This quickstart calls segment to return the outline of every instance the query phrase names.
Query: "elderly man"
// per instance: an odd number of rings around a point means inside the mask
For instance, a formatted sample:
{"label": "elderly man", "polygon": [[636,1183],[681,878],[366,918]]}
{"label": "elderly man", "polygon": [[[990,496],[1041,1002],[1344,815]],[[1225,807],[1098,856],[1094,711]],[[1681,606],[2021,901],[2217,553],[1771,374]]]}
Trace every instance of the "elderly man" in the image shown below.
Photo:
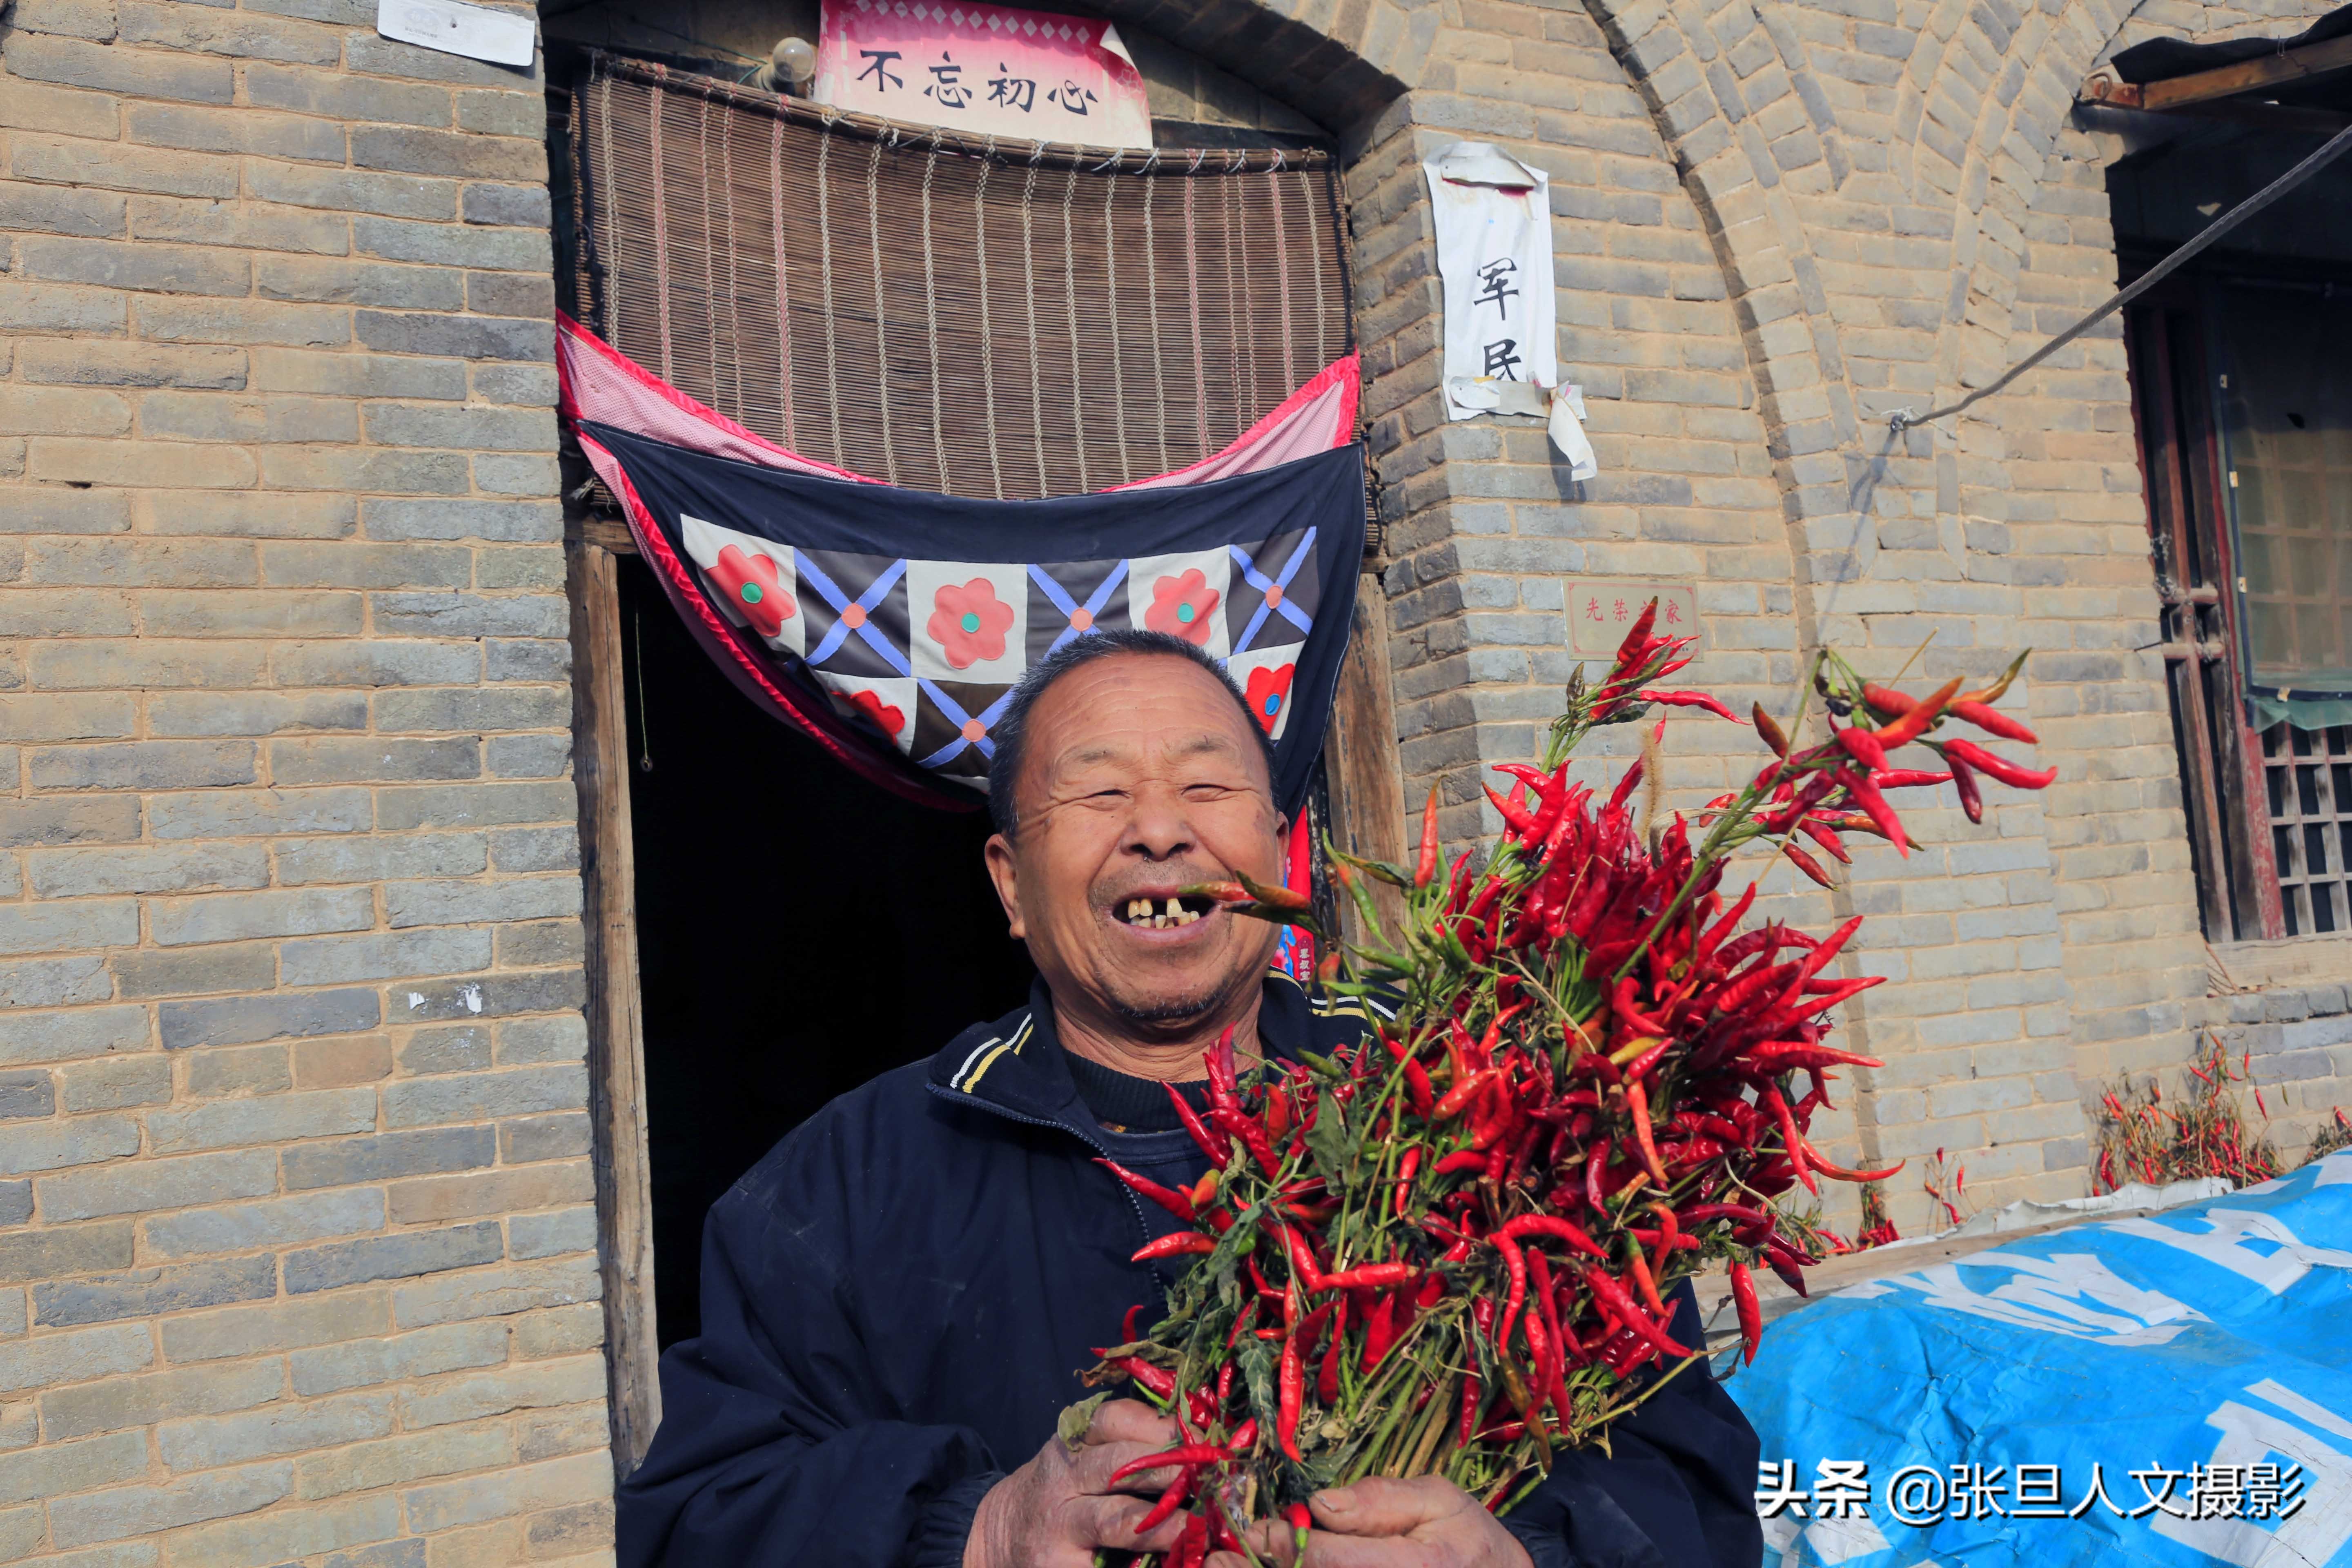
{"label": "elderly man", "polygon": [[[929,1064],[884,1074],[793,1131],[709,1212],[705,1246],[702,1334],[663,1359],[664,1424],[619,1503],[621,1568],[1090,1568],[1097,1553],[1164,1550],[1175,1542],[1176,1521],[1136,1535],[1155,1479],[1108,1484],[1121,1463],[1173,1441],[1172,1424],[1139,1401],[1104,1404],[1075,1453],[1055,1437],[1056,1417],[1130,1304],[1156,1305],[1176,1266],[1132,1264],[1130,1254],[1176,1222],[1139,1204],[1095,1162],[1105,1156],[1168,1183],[1194,1181],[1205,1168],[1163,1087],[1202,1100],[1201,1053],[1230,1025],[1245,1062],[1325,1051],[1360,1036],[1362,1013],[1318,1004],[1268,968],[1275,929],[1178,896],[1179,888],[1239,872],[1276,881],[1285,847],[1265,737],[1220,667],[1187,641],[1122,631],[1077,639],[1030,672],[996,727],[987,862],[1008,918],[1039,972],[1027,1006],[961,1035]],[[1449,1482],[1370,1479],[1316,1499],[1307,1568],[1550,1568],[1567,1564],[1754,1565],[1762,1549],[1752,1501],[1759,1448],[1746,1420],[1706,1375],[1685,1372],[1612,1430],[1613,1458],[1563,1452],[1546,1484],[1501,1522]],[[1696,1307],[1684,1288],[1674,1332],[1696,1343]],[[1261,1544],[1287,1561],[1288,1531]]]}

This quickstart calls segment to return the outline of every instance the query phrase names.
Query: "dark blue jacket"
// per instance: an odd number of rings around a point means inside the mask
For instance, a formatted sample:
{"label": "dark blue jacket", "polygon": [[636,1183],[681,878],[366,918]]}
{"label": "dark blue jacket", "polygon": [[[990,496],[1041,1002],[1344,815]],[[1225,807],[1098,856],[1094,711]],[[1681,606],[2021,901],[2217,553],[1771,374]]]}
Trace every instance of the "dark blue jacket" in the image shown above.
{"label": "dark blue jacket", "polygon": [[[956,1568],[980,1496],[1051,1436],[1060,1409],[1087,1394],[1077,1379],[1135,1302],[1157,1303],[1171,1276],[1128,1260],[1141,1242],[1171,1226],[1092,1162],[1105,1136],[1076,1092],[1041,989],[1026,1008],[962,1034],[931,1062],[890,1072],[836,1100],[789,1135],[709,1211],[704,1245],[701,1337],[672,1347],[661,1361],[662,1423],[645,1462],[620,1490],[619,1568]],[[1695,1365],[1612,1429],[1613,1454],[1563,1452],[1550,1479],[1506,1521],[1539,1567],[1755,1568],[1763,1549],[1753,1504],[1759,1443],[1738,1407]],[[1359,1037],[1362,1016],[1318,1005],[1286,979],[1267,984],[1260,1036],[1277,1056],[1325,1050]],[[1675,1336],[1697,1343],[1696,1307],[1685,1285],[1676,1306]]]}

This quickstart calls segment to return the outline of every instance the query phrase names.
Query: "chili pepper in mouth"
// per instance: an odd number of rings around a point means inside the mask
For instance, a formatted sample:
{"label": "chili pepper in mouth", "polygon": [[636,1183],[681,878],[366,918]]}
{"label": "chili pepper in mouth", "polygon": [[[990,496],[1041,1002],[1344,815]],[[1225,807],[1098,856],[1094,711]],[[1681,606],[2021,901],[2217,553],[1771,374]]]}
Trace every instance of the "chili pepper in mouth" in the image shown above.
{"label": "chili pepper in mouth", "polygon": [[1184,887],[1164,897],[1133,896],[1113,901],[1111,911],[1114,921],[1139,929],[1170,929],[1192,925],[1211,913],[1220,905],[1249,902],[1249,893],[1233,881],[1213,881]]}

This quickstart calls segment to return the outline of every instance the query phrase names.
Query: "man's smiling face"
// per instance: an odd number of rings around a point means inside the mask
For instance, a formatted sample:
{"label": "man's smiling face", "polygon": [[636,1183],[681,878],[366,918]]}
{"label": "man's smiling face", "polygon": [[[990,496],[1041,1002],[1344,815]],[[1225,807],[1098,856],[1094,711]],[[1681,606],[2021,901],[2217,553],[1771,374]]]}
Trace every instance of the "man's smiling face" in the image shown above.
{"label": "man's smiling face", "polygon": [[1262,748],[1241,706],[1213,675],[1180,657],[1125,652],[1085,664],[1056,679],[1030,711],[1016,794],[1017,833],[990,839],[987,862],[1016,937],[1022,938],[1061,1008],[1080,1007],[1139,1037],[1180,1037],[1259,984],[1278,935],[1274,925],[1229,914],[1202,900],[1178,900],[1178,889],[1244,872],[1269,884],[1280,879],[1286,826],[1275,809]]}

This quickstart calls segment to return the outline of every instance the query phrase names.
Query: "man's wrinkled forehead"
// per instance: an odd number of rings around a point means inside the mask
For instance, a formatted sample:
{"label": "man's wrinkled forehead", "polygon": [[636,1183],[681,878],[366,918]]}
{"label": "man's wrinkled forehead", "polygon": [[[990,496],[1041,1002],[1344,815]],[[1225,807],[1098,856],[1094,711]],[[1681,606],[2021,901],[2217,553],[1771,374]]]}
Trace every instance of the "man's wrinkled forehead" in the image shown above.
{"label": "man's wrinkled forehead", "polygon": [[1059,797],[1091,776],[1143,775],[1171,770],[1228,766],[1248,784],[1271,788],[1255,736],[1243,730],[1249,717],[1213,677],[1181,658],[1117,656],[1073,671],[1042,695],[1029,720],[1030,740],[1017,789],[1033,808]]}
{"label": "man's wrinkled forehead", "polygon": [[1044,762],[1043,779],[1049,790],[1056,782],[1079,778],[1101,771],[1126,773],[1179,766],[1191,760],[1230,761],[1245,767],[1245,752],[1229,736],[1216,731],[1171,730],[1078,739]]}

